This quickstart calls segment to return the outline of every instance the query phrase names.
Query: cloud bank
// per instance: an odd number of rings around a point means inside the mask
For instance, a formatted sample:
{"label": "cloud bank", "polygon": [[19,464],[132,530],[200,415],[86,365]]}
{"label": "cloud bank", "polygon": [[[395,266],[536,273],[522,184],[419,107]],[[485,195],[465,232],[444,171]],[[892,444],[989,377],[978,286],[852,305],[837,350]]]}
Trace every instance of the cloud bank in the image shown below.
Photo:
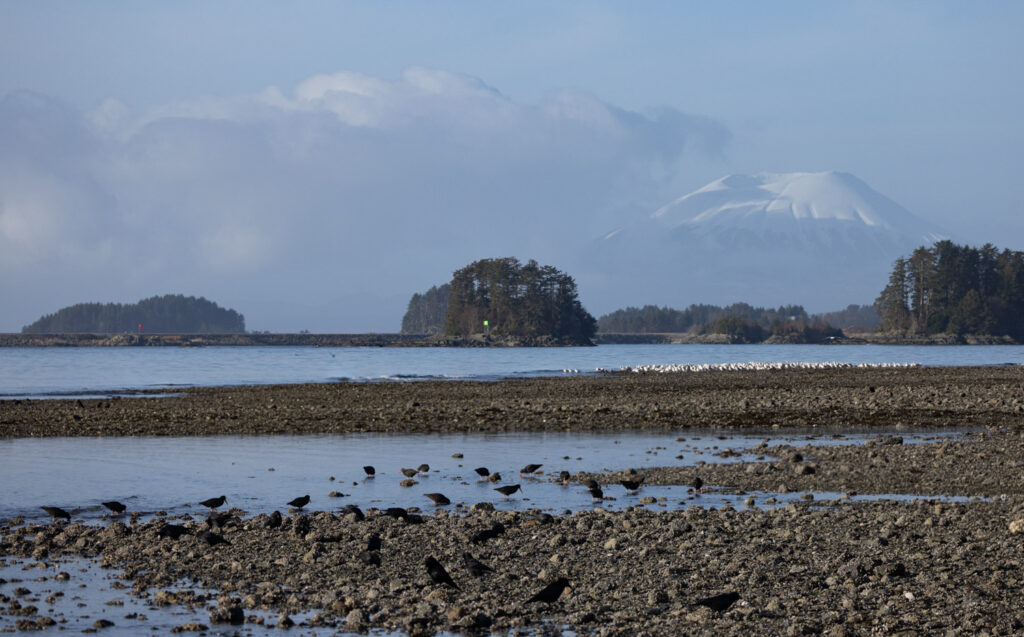
{"label": "cloud bank", "polygon": [[132,301],[155,293],[200,294],[245,313],[249,329],[335,331],[396,330],[410,293],[446,280],[453,270],[476,258],[507,255],[564,263],[574,246],[603,232],[633,205],[649,206],[664,199],[663,184],[683,153],[720,154],[730,132],[717,122],[666,108],[647,114],[625,111],[586,93],[564,90],[537,104],[520,104],[474,77],[414,67],[395,81],[349,72],[312,76],[288,92],[272,87],[254,95],[205,98],[168,104],[137,114],[112,98],[90,112],[80,112],[49,96],[13,93],[0,100],[0,292],[7,301],[0,312],[0,330],[11,331],[63,306],[83,301]]}

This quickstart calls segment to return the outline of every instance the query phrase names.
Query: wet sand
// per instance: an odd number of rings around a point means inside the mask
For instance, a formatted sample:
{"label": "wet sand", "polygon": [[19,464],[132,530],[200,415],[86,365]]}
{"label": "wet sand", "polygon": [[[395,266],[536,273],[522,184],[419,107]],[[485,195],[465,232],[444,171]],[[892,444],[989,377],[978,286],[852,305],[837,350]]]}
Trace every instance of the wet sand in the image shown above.
{"label": "wet sand", "polygon": [[[0,555],[46,561],[65,555],[86,555],[123,572],[130,586],[153,602],[192,605],[212,620],[257,609],[288,613],[316,610],[312,624],[352,631],[383,628],[424,635],[439,630],[504,632],[521,626],[602,634],[1020,634],[1024,622],[1024,370],[1014,367],[626,375],[481,383],[337,384],[191,390],[176,398],[0,403],[0,436],[188,435],[353,431],[672,430],[684,438],[689,427],[750,427],[877,428],[879,439],[862,447],[763,447],[764,461],[724,466],[671,467],[644,471],[650,484],[686,484],[696,475],[721,488],[775,492],[810,489],[846,492],[984,496],[966,503],[809,501],[769,510],[601,510],[555,516],[529,511],[490,511],[486,503],[466,513],[430,512],[415,524],[368,511],[365,521],[337,510],[287,514],[281,528],[266,528],[267,516],[235,511],[239,519],[222,532],[231,544],[211,546],[198,539],[202,519],[184,522],[190,533],[177,540],[156,537],[163,520],[98,526],[7,523],[0,538]],[[959,441],[904,445],[896,438],[907,428],[977,427],[982,432]],[[568,577],[572,587],[554,604],[525,604],[530,596],[558,577]],[[0,628],[46,617],[46,606],[26,615],[9,599],[0,599]],[[430,554],[447,567],[459,590],[438,586],[428,577],[422,561]],[[695,605],[702,597],[736,591],[740,600],[722,612]],[[380,565],[365,565],[358,556],[371,534],[381,535]],[[461,555],[467,550],[496,571],[476,579],[462,567]],[[477,544],[469,538],[499,521],[506,532]],[[599,476],[607,484],[621,475]]]}

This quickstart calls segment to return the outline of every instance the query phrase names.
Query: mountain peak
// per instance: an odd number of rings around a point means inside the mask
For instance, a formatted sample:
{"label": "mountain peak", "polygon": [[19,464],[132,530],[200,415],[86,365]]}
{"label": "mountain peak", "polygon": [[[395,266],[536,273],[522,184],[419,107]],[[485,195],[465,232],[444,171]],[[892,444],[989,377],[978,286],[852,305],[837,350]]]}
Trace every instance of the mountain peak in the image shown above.
{"label": "mountain peak", "polygon": [[940,236],[924,222],[890,199],[879,193],[852,174],[835,171],[818,172],[735,174],[724,176],[689,194],[683,196],[654,212],[650,218],[659,224],[672,229],[725,227],[766,228],[811,224],[822,220],[851,226],[866,227],[903,236],[914,241],[930,243]]}

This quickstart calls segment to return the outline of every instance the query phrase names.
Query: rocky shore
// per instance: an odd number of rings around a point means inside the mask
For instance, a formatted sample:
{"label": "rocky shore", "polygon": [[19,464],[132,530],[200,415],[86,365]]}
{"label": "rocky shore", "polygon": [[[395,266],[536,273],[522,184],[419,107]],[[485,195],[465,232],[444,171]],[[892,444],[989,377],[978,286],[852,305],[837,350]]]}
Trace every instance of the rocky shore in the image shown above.
{"label": "rocky shore", "polygon": [[[2,533],[3,554],[45,561],[69,554],[95,557],[106,567],[121,570],[133,591],[156,605],[180,604],[209,615],[209,623],[238,621],[258,608],[282,615],[315,608],[311,624],[359,632],[376,627],[420,636],[440,630],[502,633],[520,627],[570,628],[579,633],[628,635],[723,634],[1019,634],[1024,628],[1021,528],[1024,524],[1024,499],[1013,497],[1005,501],[959,504],[878,502],[829,506],[811,502],[768,511],[706,510],[698,508],[658,513],[638,509],[613,513],[597,509],[562,517],[533,512],[472,512],[462,516],[440,513],[412,523],[371,511],[361,521],[355,513],[320,512],[287,516],[279,528],[269,528],[269,515],[238,519],[220,532],[228,544],[211,545],[200,536],[204,525],[190,521],[179,540],[159,536],[166,521],[91,527],[77,525],[11,526]],[[563,576],[572,586],[554,603],[527,603],[543,586]],[[433,583],[423,564],[427,556],[436,557],[450,574],[458,589]],[[722,611],[698,605],[698,601],[727,592],[738,592],[738,601]],[[462,565],[466,551],[495,571],[476,578]],[[361,556],[373,535],[382,538],[374,564]],[[473,534],[498,524],[505,530],[494,538],[474,543]],[[15,599],[3,599],[9,617],[25,608]],[[38,611],[22,620],[39,622],[47,613]]]}
{"label": "rocky shore", "polygon": [[1024,421],[1024,367],[1006,367],[723,371],[671,374],[611,374],[593,377],[546,378],[485,382],[437,381],[397,383],[345,383],[184,389],[172,396],[144,399],[0,400],[0,437],[392,432],[581,431],[644,429],[682,431],[693,428],[852,428],[1017,427]]}
{"label": "rocky shore", "polygon": [[[412,636],[440,631],[502,634],[519,628],[556,634],[566,627],[582,635],[1021,634],[1024,624],[1024,370],[1016,367],[803,370],[642,374],[494,382],[363,383],[199,389],[164,398],[15,401],[0,402],[1,436],[193,435],[371,431],[541,431],[653,429],[685,438],[691,428],[807,429],[823,439],[853,429],[878,431],[875,440],[863,446],[761,446],[759,461],[731,465],[667,466],[643,472],[647,484],[688,484],[699,475],[707,485],[739,492],[763,491],[743,509],[708,510],[685,503],[654,511],[635,508],[576,512],[496,511],[487,503],[422,511],[286,511],[280,521],[238,509],[215,530],[201,518],[114,521],[104,526],[7,520],[0,531],[0,558],[47,563],[82,555],[120,573],[127,589],[154,604],[192,607],[205,624],[265,621],[254,611],[271,611],[283,627],[300,610],[316,613],[306,625],[333,631],[397,630]],[[806,500],[772,508],[771,494],[801,490],[854,493],[981,496],[966,502]],[[0,596],[0,629],[43,627],[57,620],[29,593]],[[901,431],[975,427],[966,438],[904,445]],[[546,585],[565,577],[570,587],[552,603],[527,601]],[[423,564],[432,555],[447,569],[457,588],[436,584]],[[717,610],[698,603],[724,593],[737,593],[737,601]],[[466,551],[494,570],[475,577],[463,564]],[[621,473],[591,476],[606,484],[634,474],[624,458]],[[184,525],[179,539],[166,538],[168,524]],[[378,550],[367,546],[373,536],[381,538]],[[225,543],[202,533],[213,530]]]}

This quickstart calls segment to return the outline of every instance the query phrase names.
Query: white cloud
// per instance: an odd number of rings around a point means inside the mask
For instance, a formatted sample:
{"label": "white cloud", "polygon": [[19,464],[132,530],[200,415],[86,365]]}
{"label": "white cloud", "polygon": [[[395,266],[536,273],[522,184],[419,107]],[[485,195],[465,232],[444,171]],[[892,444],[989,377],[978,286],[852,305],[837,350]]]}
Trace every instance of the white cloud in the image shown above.
{"label": "white cloud", "polygon": [[[9,299],[32,287],[47,305],[6,304],[0,312],[0,329],[14,329],[68,303],[177,292],[200,293],[225,305],[257,297],[282,307],[333,307],[316,321],[278,309],[262,316],[240,305],[253,329],[396,330],[407,295],[446,278],[470,259],[507,254],[564,262],[575,244],[608,230],[610,217],[622,206],[663,202],[662,181],[687,147],[717,154],[728,139],[728,131],[718,123],[666,108],[651,116],[619,109],[583,92],[561,91],[537,106],[515,102],[475,77],[416,67],[391,80],[347,72],[309,77],[290,92],[271,87],[257,94],[180,101],[135,114],[114,98],[84,114],[45,97],[15,94],[0,101],[0,290]],[[338,307],[332,299],[385,298],[376,309]],[[29,263],[35,266],[31,273],[14,266]]]}

